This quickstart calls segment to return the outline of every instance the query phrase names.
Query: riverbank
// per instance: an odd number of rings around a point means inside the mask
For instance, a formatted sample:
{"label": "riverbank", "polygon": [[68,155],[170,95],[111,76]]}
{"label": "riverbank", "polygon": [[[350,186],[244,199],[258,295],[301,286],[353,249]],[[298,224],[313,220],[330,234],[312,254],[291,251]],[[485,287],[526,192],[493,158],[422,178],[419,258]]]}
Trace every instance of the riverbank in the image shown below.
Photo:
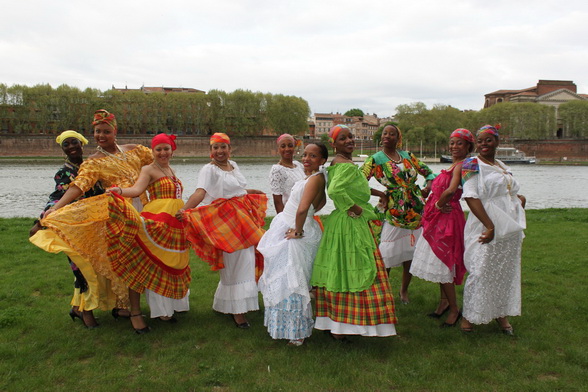
{"label": "riverbank", "polygon": [[[584,347],[588,336],[583,315],[588,314],[588,286],[584,284],[588,269],[585,259],[586,239],[577,233],[588,232],[588,209],[549,209],[527,211],[528,227],[523,245],[522,272],[522,316],[511,318],[515,337],[502,335],[495,323],[476,327],[475,333],[463,334],[456,328],[439,328],[439,321],[424,316],[435,308],[439,293],[439,286],[414,278],[410,288],[411,302],[407,305],[397,304],[398,337],[382,338],[351,337],[352,344],[341,345],[316,329],[302,347],[287,347],[284,341],[271,340],[263,326],[263,311],[248,313],[251,330],[236,329],[230,317],[211,311],[211,305],[219,275],[192,254],[191,311],[178,315],[179,323],[171,324],[149,320],[153,332],[141,336],[133,334],[128,320],[115,321],[107,311],[96,311],[101,327],[93,330],[84,329],[79,321],[72,322],[67,313],[72,289],[72,275],[64,255],[48,255],[26,240],[31,219],[0,219],[0,240],[3,256],[0,260],[0,317],[0,346],[3,359],[0,363],[0,391],[40,390],[47,391],[81,390],[96,391],[162,390],[243,391],[348,391],[409,390],[450,392],[471,391],[521,391],[584,390],[588,356]],[[391,273],[392,290],[397,294],[401,271],[396,268]],[[143,298],[143,313],[149,313]],[[457,290],[460,304],[462,286]]]}

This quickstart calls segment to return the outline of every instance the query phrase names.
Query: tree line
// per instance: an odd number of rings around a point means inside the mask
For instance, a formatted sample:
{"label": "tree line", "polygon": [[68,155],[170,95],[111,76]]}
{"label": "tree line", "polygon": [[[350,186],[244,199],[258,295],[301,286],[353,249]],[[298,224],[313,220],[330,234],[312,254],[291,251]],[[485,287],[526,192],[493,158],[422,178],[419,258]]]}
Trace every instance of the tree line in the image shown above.
{"label": "tree line", "polygon": [[236,136],[249,136],[278,133],[304,134],[308,129],[307,121],[310,111],[307,101],[299,97],[249,91],[240,89],[230,93],[219,90],[212,90],[207,93],[146,93],[136,90],[121,91],[113,89],[105,91],[89,88],[84,90],[66,85],[53,88],[48,84],[29,86],[0,84],[0,132],[19,134],[55,134],[67,129],[90,133],[92,114],[98,109],[105,109],[116,114],[120,134],[153,134],[163,132],[185,135],[205,136],[215,132],[223,132]]}
{"label": "tree line", "polygon": [[[418,151],[422,145],[423,153],[432,154],[436,151],[444,151],[450,133],[457,128],[466,128],[474,132],[484,124],[500,125],[501,139],[508,141],[518,139],[536,140],[556,138],[562,136],[574,138],[588,138],[588,101],[582,101],[576,100],[561,104],[556,112],[556,107],[534,103],[519,103],[503,102],[478,111],[463,111],[448,105],[435,105],[430,109],[422,102],[400,105],[396,107],[395,124],[399,126],[403,134],[404,146],[414,151]],[[383,125],[374,136],[375,140],[379,142]]]}

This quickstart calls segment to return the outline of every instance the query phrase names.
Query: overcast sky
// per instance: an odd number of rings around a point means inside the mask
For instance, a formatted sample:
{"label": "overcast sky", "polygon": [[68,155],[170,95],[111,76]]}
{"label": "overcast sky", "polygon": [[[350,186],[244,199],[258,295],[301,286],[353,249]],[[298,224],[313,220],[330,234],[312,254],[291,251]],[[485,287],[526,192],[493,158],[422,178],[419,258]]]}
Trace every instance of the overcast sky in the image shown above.
{"label": "overcast sky", "polygon": [[393,114],[397,105],[420,101],[429,105],[448,104],[461,109],[482,109],[484,94],[500,89],[520,89],[534,86],[539,79],[574,80],[580,93],[588,93],[588,58],[587,41],[588,1],[500,0],[488,1],[466,0],[362,0],[350,1],[296,0],[127,1],[0,0],[1,17],[0,28],[0,83],[34,85],[40,83],[98,88],[156,86],[189,87],[205,90],[218,89],[229,92],[240,89],[299,96],[307,100],[313,112],[342,112],[355,107],[382,117]]}

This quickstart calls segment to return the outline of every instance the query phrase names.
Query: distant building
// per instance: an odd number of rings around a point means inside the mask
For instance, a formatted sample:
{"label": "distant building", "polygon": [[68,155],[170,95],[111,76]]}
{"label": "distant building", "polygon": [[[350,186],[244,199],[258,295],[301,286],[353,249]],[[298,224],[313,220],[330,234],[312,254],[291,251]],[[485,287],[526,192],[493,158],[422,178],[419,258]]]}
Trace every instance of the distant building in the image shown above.
{"label": "distant building", "polygon": [[327,134],[332,126],[342,124],[348,126],[353,132],[356,139],[363,140],[372,140],[375,133],[383,122],[378,118],[376,114],[370,115],[369,113],[363,116],[355,116],[351,117],[338,113],[315,113],[310,122],[314,123],[314,127],[315,137],[320,138],[322,134]]}
{"label": "distant building", "polygon": [[161,92],[166,94],[171,93],[206,93],[205,91],[192,88],[174,87],[147,87],[143,86],[138,89],[128,89],[125,85],[125,88],[116,88],[113,84],[112,90],[123,92],[134,91],[143,92],[147,94],[152,93]]}
{"label": "distant building", "polygon": [[573,100],[583,100],[588,99],[588,95],[584,94],[578,94],[576,84],[572,81],[546,80],[539,80],[536,86],[518,90],[498,90],[491,93],[485,94],[485,98],[484,109],[499,103],[506,102],[533,102],[555,106]]}
{"label": "distant building", "polygon": [[539,80],[536,86],[520,90],[499,90],[485,95],[485,99],[484,108],[488,108],[496,104],[504,102],[523,103],[528,102],[541,104],[555,107],[557,124],[556,137],[561,138],[566,136],[558,112],[559,105],[574,100],[588,100],[588,94],[578,94],[576,85],[573,81],[551,80]]}

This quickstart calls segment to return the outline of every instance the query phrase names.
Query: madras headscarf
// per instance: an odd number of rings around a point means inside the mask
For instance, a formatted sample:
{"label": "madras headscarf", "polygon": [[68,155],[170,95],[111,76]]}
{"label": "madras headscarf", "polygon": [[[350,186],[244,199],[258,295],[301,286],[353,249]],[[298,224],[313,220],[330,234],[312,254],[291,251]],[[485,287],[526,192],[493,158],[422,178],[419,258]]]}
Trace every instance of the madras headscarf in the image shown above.
{"label": "madras headscarf", "polygon": [[66,130],[59,135],[57,136],[56,141],[60,146],[66,139],[71,138],[75,138],[77,139],[82,143],[80,144],[84,145],[88,144],[88,141],[84,136],[77,132],[72,130]]}
{"label": "madras headscarf", "polygon": [[477,136],[479,136],[484,133],[489,133],[496,137],[497,138],[499,138],[499,134],[498,132],[499,126],[496,127],[491,125],[484,125],[484,126],[480,128],[477,132]]}
{"label": "madras headscarf", "polygon": [[285,133],[281,135],[277,138],[277,144],[279,145],[282,140],[286,138],[289,138],[293,140],[296,146],[296,139],[291,135],[287,133]]}
{"label": "madras headscarf", "polygon": [[217,143],[225,143],[230,145],[230,140],[229,136],[224,133],[216,132],[218,133],[214,133],[210,138],[210,145]]}
{"label": "madras headscarf", "polygon": [[334,126],[330,129],[329,134],[328,133],[330,143],[334,143],[338,135],[341,131],[341,130],[346,129],[350,131],[350,128],[345,125],[340,124]]}
{"label": "madras headscarf", "polygon": [[151,144],[151,148],[153,149],[159,144],[165,143],[166,144],[170,144],[173,152],[174,151],[176,150],[176,142],[175,144],[176,135],[172,134],[168,135],[164,133],[161,133],[152,138]]}
{"label": "madras headscarf", "polygon": [[94,119],[92,123],[92,127],[101,123],[105,123],[109,125],[115,130],[117,130],[117,124],[116,119],[114,114],[110,113],[104,109],[98,109],[94,114]]}

